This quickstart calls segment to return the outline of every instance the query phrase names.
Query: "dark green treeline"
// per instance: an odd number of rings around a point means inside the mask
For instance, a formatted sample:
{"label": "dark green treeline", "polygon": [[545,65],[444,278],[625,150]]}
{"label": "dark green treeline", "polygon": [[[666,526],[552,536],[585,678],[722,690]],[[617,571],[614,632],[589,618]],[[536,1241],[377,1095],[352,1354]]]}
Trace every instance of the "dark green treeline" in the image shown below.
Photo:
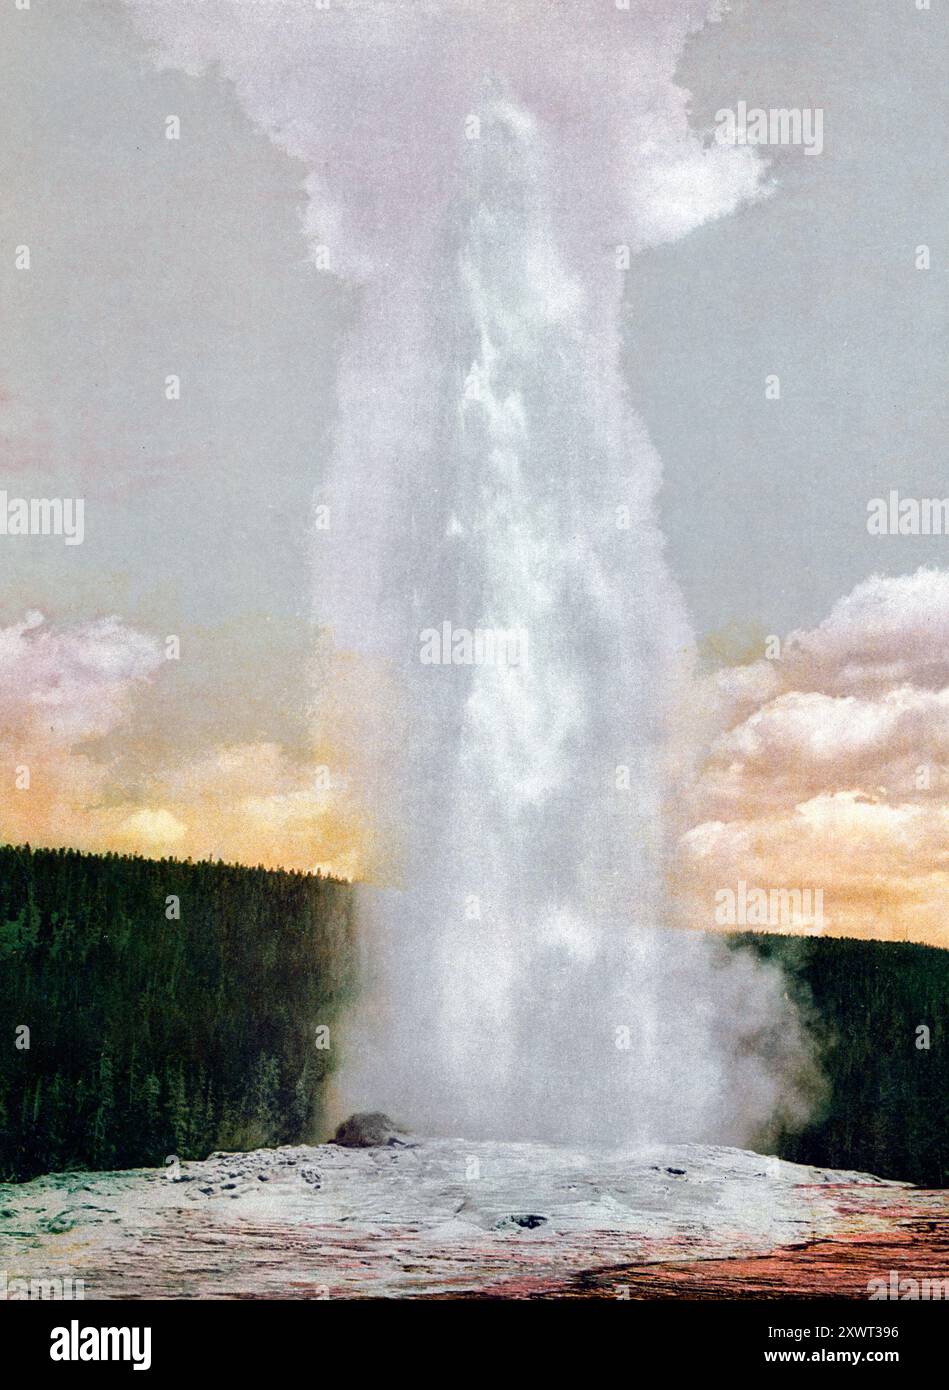
{"label": "dark green treeline", "polygon": [[803,1132],[781,1136],[778,1154],[789,1161],[856,1170],[933,1187],[949,1186],[949,951],[912,943],[835,938],[744,934],[731,938],[737,949],[749,949],[784,966],[789,992],[807,1021],[828,1086],[827,1098]]}
{"label": "dark green treeline", "polygon": [[349,886],[323,877],[214,864],[0,847],[0,1181],[73,1167],[105,1168],[160,1164],[165,1156],[202,1157],[213,1150],[298,1142],[317,1134],[324,1083],[334,1054],[317,1028],[332,1028],[348,986],[352,896]]}

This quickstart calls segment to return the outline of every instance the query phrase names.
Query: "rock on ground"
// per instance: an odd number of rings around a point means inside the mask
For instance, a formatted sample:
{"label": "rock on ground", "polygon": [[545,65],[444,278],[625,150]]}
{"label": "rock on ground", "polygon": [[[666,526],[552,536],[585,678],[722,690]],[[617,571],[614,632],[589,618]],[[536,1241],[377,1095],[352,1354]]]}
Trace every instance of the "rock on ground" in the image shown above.
{"label": "rock on ground", "polygon": [[343,1147],[375,1147],[400,1145],[406,1142],[405,1131],[399,1129],[389,1117],[381,1112],[359,1112],[354,1114],[338,1126],[332,1142]]}

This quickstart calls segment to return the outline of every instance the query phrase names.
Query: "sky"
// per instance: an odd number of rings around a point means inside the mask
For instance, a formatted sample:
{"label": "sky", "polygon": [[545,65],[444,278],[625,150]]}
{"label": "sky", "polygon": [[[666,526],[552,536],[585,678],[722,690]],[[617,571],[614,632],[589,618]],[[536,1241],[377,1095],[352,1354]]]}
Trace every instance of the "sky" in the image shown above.
{"label": "sky", "polygon": [[[7,769],[0,830],[9,839],[359,873],[365,870],[365,824],[325,780],[334,754],[313,728],[319,607],[312,576],[313,506],[333,448],[338,373],[360,298],[357,266],[322,269],[314,257],[314,176],[332,186],[332,156],[345,134],[345,109],[325,154],[309,149],[291,122],[268,128],[236,58],[160,66],[148,24],[185,31],[191,5],[48,0],[0,15],[2,232],[0,378],[1,485],[9,495],[85,498],[84,544],[37,536],[0,536],[0,758]],[[682,227],[651,224],[659,194],[631,185],[632,256],[625,274],[622,354],[629,395],[663,463],[658,510],[670,564],[695,630],[701,660],[682,715],[700,742],[697,773],[678,791],[673,884],[686,923],[708,927],[716,887],[737,882],[824,887],[828,930],[946,944],[949,733],[942,635],[949,626],[948,537],[868,534],[867,501],[895,489],[914,498],[945,493],[946,207],[946,12],[901,0],[737,0],[682,44],[676,75],[693,135],[714,155],[715,112],[737,104],[822,109],[825,147],[816,158],[795,147],[734,153],[721,216],[701,196],[702,172],[691,162],[660,204],[667,223],[687,204]],[[675,5],[635,3],[608,23],[648,24]],[[30,246],[30,269],[17,269],[15,247]],[[606,21],[602,4],[590,4],[590,29]],[[180,140],[166,139],[168,115],[180,118]],[[168,376],[180,379],[180,399],[166,398]],[[380,248],[364,236],[359,254],[371,260]],[[929,269],[917,269],[918,247],[929,246]],[[765,655],[768,637],[780,638],[781,656]]]}

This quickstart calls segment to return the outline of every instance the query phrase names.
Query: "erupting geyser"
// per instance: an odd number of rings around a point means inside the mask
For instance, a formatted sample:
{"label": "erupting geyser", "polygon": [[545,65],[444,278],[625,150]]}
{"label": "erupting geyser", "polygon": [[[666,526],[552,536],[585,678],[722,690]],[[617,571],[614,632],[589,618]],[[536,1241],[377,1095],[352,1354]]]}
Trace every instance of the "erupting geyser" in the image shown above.
{"label": "erupting geyser", "polygon": [[[338,652],[354,654],[365,679],[350,696],[334,774],[366,816],[395,887],[360,889],[364,989],[348,1027],[339,1088],[342,1111],[383,1109],[414,1130],[514,1138],[747,1142],[779,1109],[791,1110],[799,1033],[778,976],[696,933],[667,931],[664,824],[678,776],[667,727],[690,671],[691,637],[653,513],[659,462],[623,393],[619,324],[623,256],[679,236],[759,192],[756,153],[700,141],[690,130],[673,71],[686,39],[720,8],[705,1],[552,4],[547,0],[375,3],[238,5],[228,0],[192,11],[132,0],[142,26],[189,72],[216,61],[255,121],[310,168],[307,231],[337,272],[360,284],[341,373],[334,457],[316,492],[331,525],[316,537],[317,607]],[[326,706],[339,719],[340,694],[331,690]]]}

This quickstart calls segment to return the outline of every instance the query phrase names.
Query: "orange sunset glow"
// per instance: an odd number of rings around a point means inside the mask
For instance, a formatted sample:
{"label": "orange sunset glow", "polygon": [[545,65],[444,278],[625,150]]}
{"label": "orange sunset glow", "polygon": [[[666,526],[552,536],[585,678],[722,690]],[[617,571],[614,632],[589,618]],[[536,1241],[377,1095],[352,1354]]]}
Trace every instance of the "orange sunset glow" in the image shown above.
{"label": "orange sunset glow", "polygon": [[[677,778],[670,810],[679,830],[671,881],[680,922],[714,930],[716,893],[740,884],[823,890],[824,933],[947,944],[949,697],[949,573],[924,569],[911,576],[869,579],[840,602],[817,628],[790,634],[777,655],[697,675],[687,705],[700,726],[696,774]],[[0,633],[3,750],[11,786],[3,806],[3,835],[10,842],[242,862],[398,882],[397,844],[384,816],[385,786],[378,784],[370,806],[353,789],[366,783],[360,745],[389,738],[394,759],[401,735],[394,713],[399,701],[387,678],[354,658],[338,656],[323,683],[312,740],[303,748],[268,739],[218,743],[183,760],[139,717],[147,694],[175,680],[161,640],[112,618],[62,626],[31,612]],[[180,716],[169,696],[169,721]]]}

